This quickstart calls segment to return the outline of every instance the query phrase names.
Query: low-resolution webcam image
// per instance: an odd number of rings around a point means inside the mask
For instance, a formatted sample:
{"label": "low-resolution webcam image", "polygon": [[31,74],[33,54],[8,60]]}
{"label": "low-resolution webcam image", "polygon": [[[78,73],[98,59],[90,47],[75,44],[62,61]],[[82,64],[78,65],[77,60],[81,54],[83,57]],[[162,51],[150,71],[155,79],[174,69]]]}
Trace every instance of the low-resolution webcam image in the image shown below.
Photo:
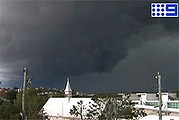
{"label": "low-resolution webcam image", "polygon": [[0,120],[179,120],[179,42],[179,37],[178,0],[0,0]]}

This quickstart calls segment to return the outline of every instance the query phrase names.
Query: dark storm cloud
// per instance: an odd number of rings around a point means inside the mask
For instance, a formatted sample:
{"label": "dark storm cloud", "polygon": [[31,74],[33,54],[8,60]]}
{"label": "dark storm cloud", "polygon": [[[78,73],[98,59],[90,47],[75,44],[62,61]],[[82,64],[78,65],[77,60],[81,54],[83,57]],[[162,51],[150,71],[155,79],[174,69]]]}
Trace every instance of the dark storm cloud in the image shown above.
{"label": "dark storm cloud", "polygon": [[[177,22],[178,24],[178,19],[174,18],[169,20],[167,19],[155,19],[151,20],[150,15],[150,2],[64,2],[60,1],[46,2],[33,2],[35,1],[23,2],[1,1],[0,4],[0,20],[1,30],[0,37],[1,37],[0,44],[0,57],[1,67],[9,69],[19,75],[19,70],[26,66],[30,68],[36,76],[42,76],[77,75],[88,73],[98,73],[111,71],[118,62],[126,58],[130,49],[137,48],[145,41],[151,40],[151,36],[155,36],[155,40],[161,37],[169,36],[177,33],[178,29]],[[140,37],[134,36],[142,31],[145,34]]]}

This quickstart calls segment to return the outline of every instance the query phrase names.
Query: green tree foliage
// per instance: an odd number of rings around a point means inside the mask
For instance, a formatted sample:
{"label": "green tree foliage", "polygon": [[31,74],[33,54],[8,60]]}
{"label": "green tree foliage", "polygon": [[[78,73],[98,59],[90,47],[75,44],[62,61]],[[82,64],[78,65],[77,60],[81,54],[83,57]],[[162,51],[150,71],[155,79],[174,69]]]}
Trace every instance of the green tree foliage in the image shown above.
{"label": "green tree foliage", "polygon": [[[9,91],[6,95],[6,99],[11,100],[9,101],[0,101],[0,119],[18,119],[20,118],[21,106],[21,102],[22,94],[20,93],[18,93],[12,90],[13,91]],[[48,97],[49,96],[41,96],[37,95],[38,91],[38,90],[32,88],[28,88],[26,91],[26,97],[25,101],[26,109],[26,114],[28,119],[39,119],[42,117],[38,114],[45,102],[47,101]]]}
{"label": "green tree foliage", "polygon": [[136,119],[140,117],[146,116],[146,113],[142,110],[144,109],[136,109],[134,106],[134,105],[130,99],[129,100],[130,95],[128,94],[127,94],[123,96],[118,96],[114,95],[110,96],[111,95],[107,95],[107,97],[103,98],[93,98],[93,99],[97,105],[98,106],[99,106],[104,109],[99,109],[99,107],[95,108],[94,106],[93,109],[98,109],[98,111],[95,111],[100,113],[98,117],[101,120],[108,120],[125,119]]}
{"label": "green tree foliage", "polygon": [[1,106],[4,101],[0,99],[0,104]]}
{"label": "green tree foliage", "polygon": [[21,106],[19,106],[7,101],[5,101],[1,104],[0,109],[0,119],[18,119],[19,118],[20,108],[19,107]]}
{"label": "green tree foliage", "polygon": [[48,97],[46,96],[41,96],[37,95],[38,91],[35,89],[27,89],[26,92],[26,112],[27,118],[32,119],[36,119],[42,117],[39,115],[39,111],[40,111],[42,107],[45,103],[46,102]]}
{"label": "green tree foliage", "polygon": [[86,106],[84,105],[82,100],[79,100],[81,101],[77,102],[77,106],[73,105],[73,107],[74,108],[70,109],[70,114],[76,116],[76,117],[80,116],[81,120],[84,120],[83,116],[84,118],[84,112],[86,108]]}
{"label": "green tree foliage", "polygon": [[12,102],[13,104],[16,99],[16,94],[18,93],[13,90],[11,90],[7,92],[5,96],[6,99],[10,100],[11,104]]}
{"label": "green tree foliage", "polygon": [[0,102],[0,119],[15,119],[19,118],[20,109],[20,105],[15,103],[16,102],[16,98],[17,92],[13,90],[8,90],[8,92],[3,96],[4,97],[2,98],[6,100],[2,100]]}
{"label": "green tree foliage", "polygon": [[93,103],[90,104],[90,108],[86,110],[85,115],[83,114],[83,108],[85,108],[82,101],[78,102],[77,106],[72,105],[74,106],[73,107],[70,111],[70,114],[73,115],[77,116],[80,115],[82,120],[84,119],[83,117],[85,116],[85,119],[96,120],[112,120],[129,119],[137,119],[140,117],[146,116],[146,114],[143,109],[136,109],[134,106],[134,105],[130,99],[129,100],[130,95],[119,96],[113,95],[105,95],[101,98],[94,97],[93,100],[95,103],[91,104]]}

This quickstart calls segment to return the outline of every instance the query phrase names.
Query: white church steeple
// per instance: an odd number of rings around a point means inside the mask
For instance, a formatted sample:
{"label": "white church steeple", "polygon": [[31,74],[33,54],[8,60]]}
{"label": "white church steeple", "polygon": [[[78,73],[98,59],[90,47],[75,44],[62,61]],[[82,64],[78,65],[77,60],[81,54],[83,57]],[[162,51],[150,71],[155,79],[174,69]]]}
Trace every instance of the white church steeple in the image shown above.
{"label": "white church steeple", "polygon": [[66,87],[64,91],[65,93],[65,97],[70,98],[72,97],[72,90],[70,84],[70,79],[68,77],[67,80]]}

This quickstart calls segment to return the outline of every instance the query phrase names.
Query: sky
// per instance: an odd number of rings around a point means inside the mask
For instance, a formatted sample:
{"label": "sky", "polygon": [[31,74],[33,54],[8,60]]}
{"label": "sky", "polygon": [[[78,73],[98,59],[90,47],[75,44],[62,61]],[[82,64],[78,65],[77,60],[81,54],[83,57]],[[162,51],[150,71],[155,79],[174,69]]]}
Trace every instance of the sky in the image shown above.
{"label": "sky", "polygon": [[32,78],[32,82],[31,87],[48,87],[64,89],[66,80],[69,76],[72,89],[88,92],[135,92],[139,91],[148,92],[157,92],[157,81],[154,76],[159,72],[162,76],[162,91],[170,91],[179,89],[178,66],[178,22],[178,18],[150,18],[150,1],[73,1],[66,1],[56,0],[52,1],[38,0],[0,0],[0,79],[1,83],[0,87],[22,87],[23,75],[23,68],[28,67],[29,78]]}

